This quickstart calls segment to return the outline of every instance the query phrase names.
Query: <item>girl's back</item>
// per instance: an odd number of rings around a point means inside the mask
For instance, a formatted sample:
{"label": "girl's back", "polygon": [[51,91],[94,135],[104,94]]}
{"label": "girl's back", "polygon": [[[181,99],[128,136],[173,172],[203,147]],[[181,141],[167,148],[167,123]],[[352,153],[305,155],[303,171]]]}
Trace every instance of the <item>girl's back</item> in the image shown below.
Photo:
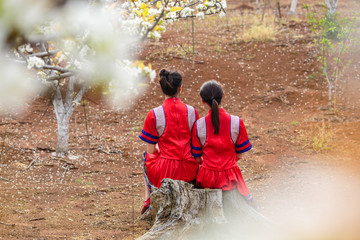
{"label": "girl's back", "polygon": [[231,190],[237,188],[242,195],[248,197],[249,193],[239,168],[236,162],[239,158],[241,153],[245,152],[251,149],[251,145],[249,141],[245,127],[241,119],[235,116],[229,115],[224,109],[219,108],[223,95],[223,91],[220,84],[215,81],[210,81],[203,84],[200,90],[200,95],[202,99],[211,109],[208,115],[196,121],[192,133],[192,152],[197,161],[202,162],[198,174],[196,184],[204,188],[217,188],[225,190]]}
{"label": "girl's back", "polygon": [[206,127],[206,140],[205,144],[202,149],[203,151],[202,157],[204,162],[204,167],[217,170],[222,170],[233,167],[236,163],[236,159],[235,146],[231,139],[230,132],[230,115],[226,113],[224,109],[219,109],[219,118],[220,122],[219,127],[219,133],[214,135],[214,128],[211,122],[211,112],[205,117]]}
{"label": "girl's back", "polygon": [[159,157],[174,160],[184,160],[192,158],[190,149],[191,135],[191,130],[194,123],[198,117],[197,113],[194,108],[181,102],[180,98],[169,98],[164,101],[162,106],[155,108],[149,112],[145,122],[143,130],[140,136],[141,139],[150,143],[158,144],[160,152],[156,155],[157,159]]}

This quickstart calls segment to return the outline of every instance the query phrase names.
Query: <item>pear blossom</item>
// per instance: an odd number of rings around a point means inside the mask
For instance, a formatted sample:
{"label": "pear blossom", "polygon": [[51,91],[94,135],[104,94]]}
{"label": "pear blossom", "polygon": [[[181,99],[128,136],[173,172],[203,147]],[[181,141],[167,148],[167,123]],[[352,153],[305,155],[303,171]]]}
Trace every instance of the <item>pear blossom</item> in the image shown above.
{"label": "pear blossom", "polygon": [[199,19],[204,19],[205,15],[204,16],[204,12],[200,12],[196,14],[196,17]]}
{"label": "pear blossom", "polygon": [[27,68],[30,69],[35,67],[38,68],[42,68],[45,64],[44,60],[41,58],[34,56],[30,56],[28,60],[28,64]]}

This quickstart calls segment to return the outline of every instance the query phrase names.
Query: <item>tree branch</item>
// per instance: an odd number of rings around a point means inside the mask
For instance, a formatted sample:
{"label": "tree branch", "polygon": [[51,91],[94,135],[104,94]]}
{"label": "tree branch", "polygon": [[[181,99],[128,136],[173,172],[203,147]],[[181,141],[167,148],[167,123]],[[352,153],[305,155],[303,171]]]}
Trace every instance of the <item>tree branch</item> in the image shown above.
{"label": "tree branch", "polygon": [[16,50],[19,54],[24,60],[26,63],[27,65],[28,63],[28,59],[24,53],[20,50],[20,47],[16,48]]}
{"label": "tree branch", "polygon": [[76,107],[79,103],[87,89],[88,85],[87,83],[83,83],[83,84],[80,90],[77,94],[72,102],[72,104],[69,108],[65,114],[68,119],[70,118]]}
{"label": "tree branch", "polygon": [[45,69],[55,70],[62,73],[66,73],[71,72],[75,74],[75,71],[68,69],[56,66],[48,65],[43,66],[44,70]]}
{"label": "tree branch", "polygon": [[162,10],[162,11],[159,16],[155,21],[152,26],[147,29],[146,32],[141,39],[141,41],[144,41],[147,37],[149,33],[150,32],[155,28],[162,17],[163,17],[165,9],[167,6],[169,2],[168,0],[165,3],[165,5]]}
{"label": "tree branch", "polygon": [[50,76],[47,80],[46,78],[46,81],[51,81],[58,80],[69,77],[73,76],[77,74],[76,72],[66,72],[68,73],[64,73],[57,75]]}
{"label": "tree branch", "polygon": [[65,113],[64,106],[62,98],[62,95],[58,84],[56,87],[52,101],[53,103],[54,109],[57,119],[57,121],[58,123],[63,120]]}
{"label": "tree branch", "polygon": [[56,49],[58,50],[52,50],[45,52],[43,52],[35,53],[28,56],[43,57],[54,55],[57,54],[60,50]]}
{"label": "tree branch", "polygon": [[73,76],[69,78],[71,79],[69,80],[67,89],[64,103],[65,107],[65,111],[67,112],[72,104],[71,104],[73,99],[74,93],[74,87],[76,80],[77,79]]}

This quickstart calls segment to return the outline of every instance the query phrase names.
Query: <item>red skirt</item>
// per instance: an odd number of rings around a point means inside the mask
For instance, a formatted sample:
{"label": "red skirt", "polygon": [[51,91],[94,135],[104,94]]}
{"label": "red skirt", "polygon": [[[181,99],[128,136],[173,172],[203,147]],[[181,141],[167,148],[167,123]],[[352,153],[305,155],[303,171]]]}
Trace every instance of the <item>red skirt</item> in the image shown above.
{"label": "red skirt", "polygon": [[241,194],[246,197],[250,194],[243,178],[240,170],[237,166],[221,171],[214,170],[201,166],[199,170],[196,182],[197,185],[203,188],[219,189],[226,190],[231,190],[237,188],[240,193]]}
{"label": "red skirt", "polygon": [[163,158],[155,154],[149,154],[147,153],[145,165],[146,165],[147,175],[149,180],[151,184],[158,188],[161,186],[161,180],[165,178],[169,178],[175,180],[181,180],[186,182],[190,182],[196,179],[198,167],[199,165],[195,159],[191,157],[191,158],[184,160],[176,160]]}

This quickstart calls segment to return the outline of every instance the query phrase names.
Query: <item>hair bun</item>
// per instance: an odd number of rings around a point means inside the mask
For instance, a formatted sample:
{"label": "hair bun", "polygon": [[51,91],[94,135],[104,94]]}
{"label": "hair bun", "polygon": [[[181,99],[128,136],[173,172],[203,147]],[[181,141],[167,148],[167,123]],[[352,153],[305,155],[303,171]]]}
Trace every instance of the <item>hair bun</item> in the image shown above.
{"label": "hair bun", "polygon": [[170,73],[168,73],[170,72],[165,69],[161,69],[159,75],[161,77],[168,77]]}

